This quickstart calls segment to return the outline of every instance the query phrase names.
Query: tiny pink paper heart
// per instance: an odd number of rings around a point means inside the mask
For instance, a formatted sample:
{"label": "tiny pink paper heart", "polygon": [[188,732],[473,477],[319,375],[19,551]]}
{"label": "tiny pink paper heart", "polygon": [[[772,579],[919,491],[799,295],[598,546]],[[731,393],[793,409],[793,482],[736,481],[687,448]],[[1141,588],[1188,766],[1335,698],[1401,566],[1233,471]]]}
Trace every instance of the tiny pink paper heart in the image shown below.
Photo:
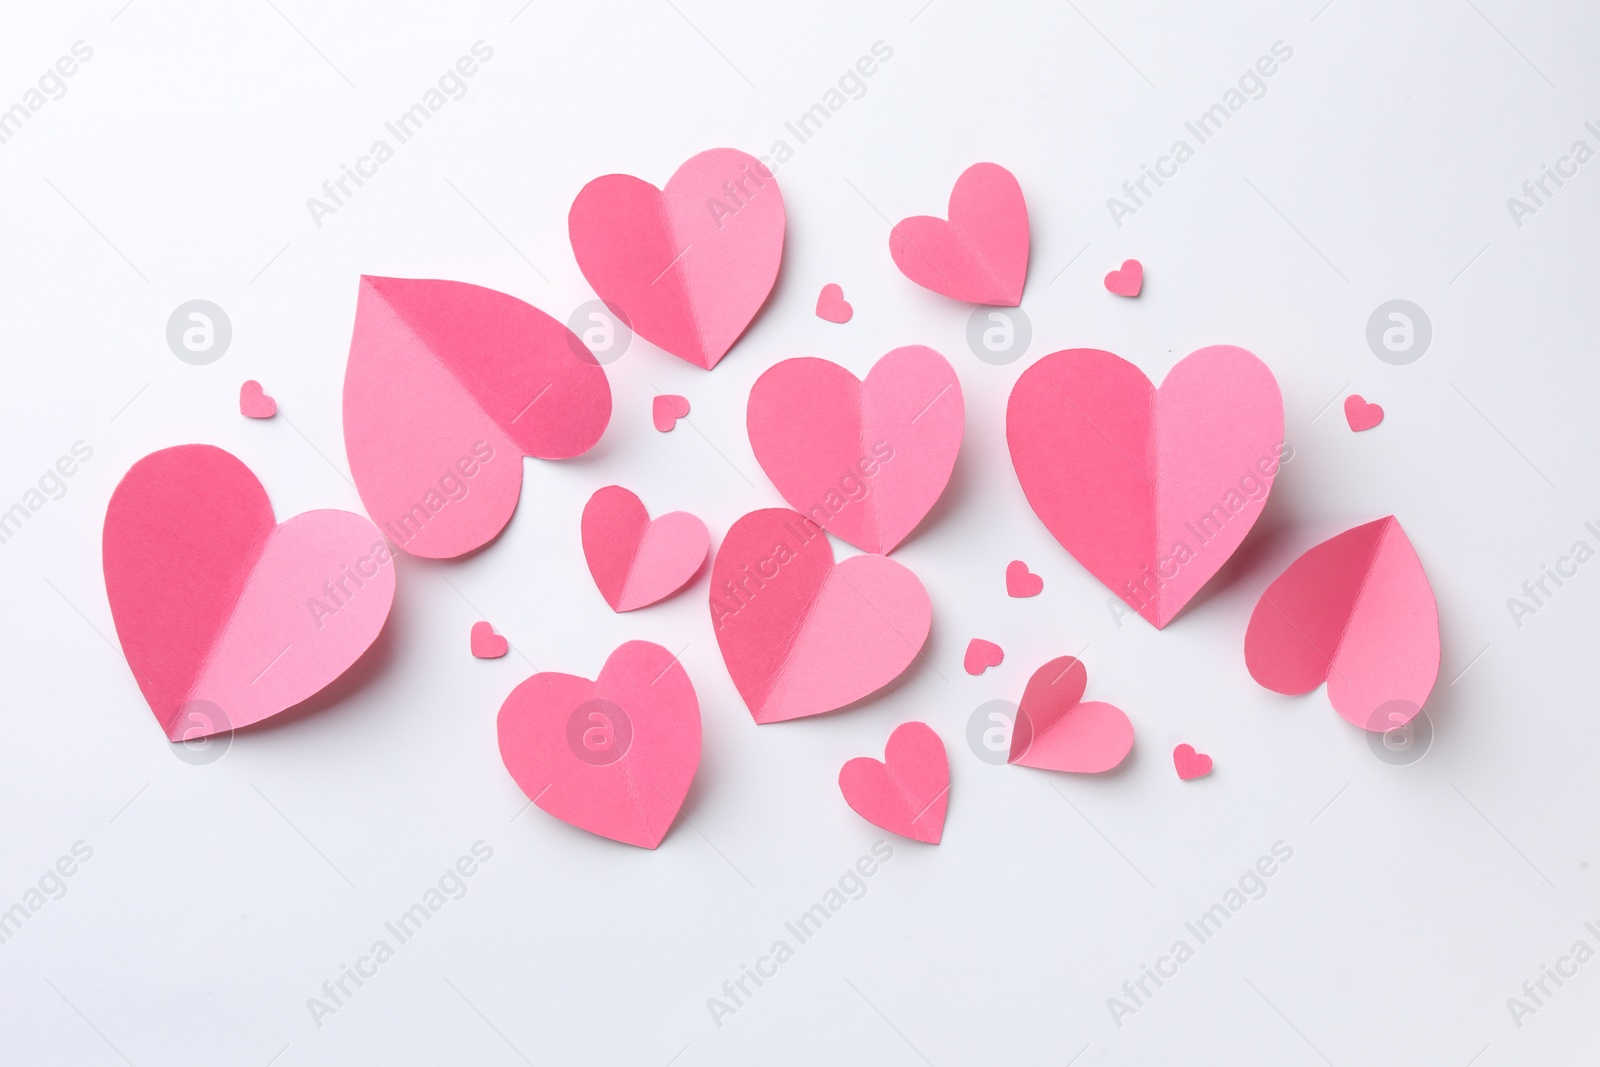
{"label": "tiny pink paper heart", "polygon": [[652,419],[654,427],[660,432],[665,433],[674,430],[678,420],[687,416],[691,410],[687,398],[673,394],[659,394],[652,400]]}
{"label": "tiny pink paper heart", "polygon": [[908,217],[893,227],[890,236],[890,253],[899,270],[916,284],[956,300],[992,306],[1017,306],[1021,302],[1029,256],[1028,214],[1020,185],[1011,173],[999,165],[985,162],[972,165],[958,179],[949,198],[948,220],[930,216]]}
{"label": "tiny pink paper heart", "polygon": [[506,638],[496,632],[488,621],[478,621],[472,625],[470,638],[471,653],[474,657],[482,659],[497,659],[506,655],[509,648]]}
{"label": "tiny pink paper heart", "polygon": [[977,676],[982,674],[987,668],[1000,665],[1004,657],[1003,649],[999,645],[981,638],[974,638],[970,641],[964,657],[963,665],[966,672],[970,675]]}
{"label": "tiny pink paper heart", "polygon": [[709,533],[701,520],[688,512],[672,512],[651,520],[641,500],[629,490],[615,484],[596,491],[585,506],[580,526],[584,553],[596,585],[614,611],[625,612],[648,606],[672,595],[690,581],[702,568],[709,551]]}
{"label": "tiny pink paper heart", "polygon": [[1181,780],[1188,781],[1209,775],[1213,768],[1213,759],[1208,755],[1199,753],[1190,745],[1185,743],[1174,747],[1173,758],[1176,771]]}
{"label": "tiny pink paper heart", "polygon": [[823,286],[817,301],[815,312],[818,317],[834,323],[846,323],[853,317],[853,306],[844,299],[842,287],[835,283],[829,283]]}
{"label": "tiny pink paper heart", "polygon": [[866,756],[853,758],[844,765],[839,775],[839,786],[850,807],[875,826],[923,843],[939,844],[946,816],[950,783],[948,757],[942,740],[927,724],[913,720],[895,728],[886,746],[884,762]]}
{"label": "tiny pink paper heart", "polygon": [[1368,402],[1358,394],[1352,394],[1344,401],[1344,411],[1348,425],[1352,431],[1359,432],[1370,429],[1380,424],[1384,417],[1384,410],[1380,405]]}
{"label": "tiny pink paper heart", "polygon": [[271,418],[277,411],[275,399],[265,394],[262,387],[257,381],[247,380],[241,386],[239,396],[239,406],[241,414],[248,418],[259,419]]}
{"label": "tiny pink paper heart", "polygon": [[1137,297],[1142,290],[1143,270],[1141,262],[1136,259],[1129,259],[1124,261],[1122,268],[1107,273],[1104,279],[1105,288],[1113,294],[1125,297]]}
{"label": "tiny pink paper heart", "polygon": [[1013,560],[1008,565],[1006,571],[1006,586],[1008,595],[1014,598],[1026,598],[1036,596],[1042,591],[1043,585],[1042,577],[1030,571],[1025,561]]}
{"label": "tiny pink paper heart", "polygon": [[1051,660],[1035,672],[1027,684],[1015,720],[1008,763],[1038,768],[1076,773],[1098,773],[1117,767],[1131,750],[1134,734],[1126,713],[1108,703],[1080,702],[1087,685],[1087,670],[1078,659],[1068,656]]}

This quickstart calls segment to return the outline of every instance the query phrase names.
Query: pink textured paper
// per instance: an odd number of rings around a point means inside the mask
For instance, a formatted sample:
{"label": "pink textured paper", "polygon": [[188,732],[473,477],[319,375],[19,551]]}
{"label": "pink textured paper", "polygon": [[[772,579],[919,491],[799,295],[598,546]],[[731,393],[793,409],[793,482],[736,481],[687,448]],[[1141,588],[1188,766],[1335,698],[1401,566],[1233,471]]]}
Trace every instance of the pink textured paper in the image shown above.
{"label": "pink textured paper", "polygon": [[850,759],[839,773],[839,786],[849,806],[873,825],[911,839],[937,845],[941,839],[947,810],[950,781],[948,758],[943,742],[927,724],[915,721],[901,724],[890,735],[883,762],[866,756]]}
{"label": "pink textured paper", "polygon": [[1028,214],[1020,185],[1010,172],[994,163],[977,163],[961,173],[949,198],[948,219],[915,215],[895,225],[890,234],[890,254],[902,274],[919,285],[953,299],[994,306],[1017,306],[1021,302],[1029,256]]}
{"label": "pink textured paper", "polygon": [[615,485],[596,490],[584,508],[581,525],[584,553],[596,585],[614,611],[625,612],[653,604],[677,592],[699,572],[709,553],[709,534],[702,520],[687,512],[670,512],[651,521],[641,500],[628,489]]}
{"label": "pink textured paper", "polygon": [[1134,735],[1132,725],[1125,713],[1111,704],[1081,701],[1087,685],[1087,671],[1081,661],[1069,656],[1051,660],[1030,676],[1015,721],[1008,763],[1031,767],[1077,773],[1099,773],[1118,766],[1131,750]]}

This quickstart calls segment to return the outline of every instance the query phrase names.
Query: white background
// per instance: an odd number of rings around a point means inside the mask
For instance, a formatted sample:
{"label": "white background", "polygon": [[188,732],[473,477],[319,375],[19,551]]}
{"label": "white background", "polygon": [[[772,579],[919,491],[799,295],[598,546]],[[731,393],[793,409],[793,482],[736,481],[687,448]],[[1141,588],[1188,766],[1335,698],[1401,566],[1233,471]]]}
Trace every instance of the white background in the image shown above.
{"label": "white background", "polygon": [[[1505,1004],[1598,921],[1593,650],[1600,564],[1591,564],[1518,629],[1505,603],[1600,517],[1594,461],[1597,162],[1516,227],[1505,201],[1599,119],[1595,8],[1473,0],[1005,5],[947,0],[792,5],[666,0],[625,5],[113,1],[7,10],[0,28],[0,108],[82,39],[94,56],[0,151],[3,212],[0,508],[14,503],[79,439],[94,457],[0,552],[5,732],[0,757],[0,909],[12,905],[78,840],[94,854],[0,951],[0,1036],[8,1064],[572,1063],[1445,1064],[1575,1063],[1592,1054],[1600,963],[1590,963],[1518,1027]],[[783,269],[771,303],[711,374],[638,341],[609,370],[616,412],[598,448],[567,464],[527,461],[523,502],[500,540],[463,563],[400,560],[395,609],[376,650],[308,711],[243,733],[209,766],[175,759],[116,647],[99,564],[100,523],[115,481],[144,453],[192,440],[225,446],[256,470],[280,515],[361,504],[345,476],[340,393],[359,273],[461,279],[513,293],[562,319],[592,297],[566,241],[566,210],[584,181],[617,170],[662,183],[689,154],[722,144],[765,155],[780,137],[798,151],[777,173],[789,214]],[[582,566],[577,518],[594,487],[626,483],[655,511],[691,509],[719,536],[744,511],[782,503],[752,458],[742,423],[750,383],[780,357],[822,355],[861,373],[892,346],[932,344],[959,368],[968,434],[946,496],[896,557],[922,577],[935,606],[926,657],[882,697],[841,715],[756,728],[729,680],[709,628],[704,577],[677,599],[625,617],[609,612]],[[1278,374],[1295,454],[1241,553],[1165,632],[1109,618],[1103,591],[1026,508],[1003,445],[1003,403],[1024,366],[1059,347],[1108,347],[1160,378],[1186,352],[1216,342],[1251,348]],[[1318,694],[1280,698],[1250,681],[1241,652],[1253,591],[1325,536],[1395,512],[1437,591],[1444,649],[1429,752],[1411,765],[1384,763]],[[528,809],[495,750],[499,702],[536,667],[589,675],[631,637],[678,648],[703,705],[704,757],[682,817],[657,852],[615,845]],[[1017,174],[1032,215],[1031,350],[1009,367],[980,363],[964,341],[968,310],[905,281],[887,256],[888,219],[942,212],[956,174],[983,159]],[[843,804],[836,771],[911,717],[932,723],[949,748],[954,786],[942,845],[905,843],[854,900],[719,1029],[706,1005],[882,836]],[[1082,651],[1090,694],[1130,713],[1138,741],[1123,771],[1094,780],[982,763],[966,745],[967,718],[982,701],[1017,698],[1034,666]],[[316,228],[304,203],[481,39],[494,59],[345,206]],[[1281,39],[1294,50],[1267,87],[1119,230],[1104,204]],[[480,838],[494,858],[340,1010],[316,1027],[306,1004]],[[1114,1025],[1107,1004],[1280,839],[1294,858],[1136,1014]],[[197,296],[225,308],[235,339],[212,366],[181,364],[163,337],[169,313]],[[1425,308],[1435,339],[1420,362],[1390,367],[1367,349],[1366,318],[1393,297]],[[894,58],[805,146],[783,130],[880,39]],[[466,632],[486,616],[515,646],[501,661],[472,660]],[[1129,255],[1147,265],[1143,297],[1112,298],[1100,278]],[[663,436],[649,425],[656,390],[689,396],[690,422]],[[1216,757],[1210,779],[1179,783],[1168,755],[1182,741]],[[1337,403],[1351,391],[1384,405],[1382,426],[1353,435]],[[256,377],[281,406],[271,422],[240,418],[236,390]],[[1006,663],[976,679],[960,669],[969,637],[1000,642]],[[812,314],[819,287],[841,282],[856,318],[838,327]],[[1009,600],[1001,575],[1018,557],[1046,580],[1037,599]]]}

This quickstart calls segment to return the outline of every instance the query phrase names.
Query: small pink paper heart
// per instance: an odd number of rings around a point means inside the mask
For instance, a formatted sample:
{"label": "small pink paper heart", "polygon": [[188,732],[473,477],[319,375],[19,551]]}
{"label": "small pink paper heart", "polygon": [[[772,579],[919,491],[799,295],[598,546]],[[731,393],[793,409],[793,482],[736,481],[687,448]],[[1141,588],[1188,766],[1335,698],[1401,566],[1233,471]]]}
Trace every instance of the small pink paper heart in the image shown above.
{"label": "small pink paper heart", "polygon": [[887,744],[883,762],[866,756],[849,760],[840,771],[839,784],[848,805],[866,820],[883,829],[920,842],[939,844],[946,816],[950,780],[948,758],[942,740],[927,724],[913,720],[896,727]]}
{"label": "small pink paper heart", "polygon": [[277,409],[275,400],[264,393],[262,386],[257,381],[247,380],[241,386],[239,396],[239,406],[241,414],[248,418],[259,419],[271,418],[275,414]]}
{"label": "small pink paper heart", "polygon": [[1014,598],[1026,598],[1036,596],[1042,591],[1043,585],[1042,577],[1030,571],[1025,561],[1013,560],[1008,565],[1006,571],[1006,584],[1008,595]]}
{"label": "small pink paper heart", "polygon": [[1348,425],[1352,431],[1359,432],[1375,427],[1383,421],[1384,410],[1380,405],[1368,402],[1358,394],[1352,394],[1344,401],[1344,411]]}
{"label": "small pink paper heart", "polygon": [[482,659],[497,659],[506,655],[509,648],[506,638],[496,632],[488,621],[478,621],[472,625],[470,640],[471,652],[474,657]]}
{"label": "small pink paper heart", "polygon": [[1134,734],[1126,713],[1108,703],[1080,702],[1087,686],[1087,670],[1078,659],[1068,656],[1051,660],[1035,672],[1027,684],[1015,720],[1008,763],[1075,773],[1097,773],[1117,767],[1131,750]]}
{"label": "small pink paper heart", "polygon": [[652,401],[652,420],[655,428],[660,432],[665,433],[674,430],[678,420],[687,416],[690,411],[690,404],[685,397],[673,394],[659,394]]}
{"label": "small pink paper heart", "polygon": [[1005,653],[999,645],[981,638],[973,638],[969,643],[963,662],[964,668],[969,675],[977,676],[982,674],[988,667],[1001,665]]}
{"label": "small pink paper heart", "polygon": [[1173,758],[1176,771],[1181,780],[1188,781],[1209,775],[1213,768],[1213,760],[1209,755],[1198,753],[1190,744],[1180,744],[1174,749]]}
{"label": "small pink paper heart", "polygon": [[1124,260],[1122,267],[1106,274],[1104,280],[1105,289],[1114,294],[1125,297],[1137,297],[1142,290],[1143,270],[1141,262],[1136,259]]}
{"label": "small pink paper heart", "polygon": [[584,509],[581,526],[584,553],[596,585],[614,611],[625,612],[651,605],[677,592],[699,572],[709,553],[709,533],[701,520],[688,512],[672,512],[651,520],[641,500],[629,490],[613,484],[594,492]]}
{"label": "small pink paper heart", "polygon": [[829,283],[823,286],[818,298],[815,311],[817,316],[827,321],[841,324],[849,321],[853,315],[853,306],[844,299],[842,287],[835,283]]}
{"label": "small pink paper heart", "polygon": [[948,220],[932,216],[914,216],[896,223],[890,234],[890,253],[898,269],[916,284],[950,298],[976,304],[1007,307],[1020,305],[1029,259],[1029,232],[1027,208],[1020,185],[1010,172],[995,163],[976,163],[960,175],[949,198]]}

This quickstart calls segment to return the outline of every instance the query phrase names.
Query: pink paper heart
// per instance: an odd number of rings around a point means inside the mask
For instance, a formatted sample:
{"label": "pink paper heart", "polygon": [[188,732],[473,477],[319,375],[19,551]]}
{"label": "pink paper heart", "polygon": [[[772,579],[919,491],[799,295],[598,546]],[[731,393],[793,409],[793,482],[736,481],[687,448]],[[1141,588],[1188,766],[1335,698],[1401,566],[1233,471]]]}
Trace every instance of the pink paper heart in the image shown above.
{"label": "pink paper heart", "polygon": [[1375,427],[1383,421],[1384,409],[1377,404],[1368,402],[1358,394],[1352,394],[1344,401],[1344,411],[1347,422],[1352,431],[1359,432]]}
{"label": "pink paper heart", "polygon": [[914,721],[897,726],[887,743],[884,762],[864,756],[850,759],[839,772],[839,786],[849,806],[873,825],[908,838],[930,844],[939,844],[945,821],[950,783],[948,759],[942,739],[925,723]]}
{"label": "pink paper heart", "polygon": [[1113,294],[1126,297],[1137,297],[1142,290],[1143,270],[1141,262],[1136,259],[1127,259],[1120,269],[1109,272],[1104,279],[1105,288]]}
{"label": "pink paper heart", "polygon": [[863,382],[839,365],[812,357],[784,360],[765,371],[750,390],[746,424],[757,460],[787,502],[832,533],[869,553],[890,553],[933,507],[949,479],[963,435],[965,407],[959,379],[945,357],[927,347],[909,346],[891,351],[877,362]]}
{"label": "pink paper heart", "polygon": [[1076,773],[1099,773],[1117,767],[1132,749],[1133,728],[1126,714],[1111,704],[1081,701],[1087,685],[1087,670],[1079,660],[1069,656],[1051,660],[1033,674],[1027,685],[1015,719],[1008,763],[1044,769]]}
{"label": "pink paper heart", "polygon": [[555,672],[537,673],[515,687],[498,713],[499,746],[504,764],[519,787],[539,808],[571,825],[614,840],[651,849],[657,847],[676,818],[698,767],[701,748],[701,723],[697,696],[687,675],[672,653],[653,643],[632,640],[613,651],[595,681]]}
{"label": "pink paper heart", "polygon": [[1213,760],[1209,755],[1198,753],[1191,745],[1184,743],[1175,747],[1173,754],[1174,765],[1178,776],[1181,780],[1188,781],[1209,775],[1213,768]]}
{"label": "pink paper heart", "polygon": [[930,216],[907,217],[893,227],[890,236],[890,253],[900,272],[917,284],[955,300],[994,306],[1019,306],[1029,259],[1028,213],[1019,183],[1009,171],[994,163],[977,163],[961,173],[949,198],[948,220]]}
{"label": "pink paper heart", "polygon": [[629,174],[609,174],[588,182],[578,194],[569,213],[569,235],[580,269],[597,294],[642,337],[678,357],[708,370],[716,365],[752,321],[773,288],[781,258],[785,228],[785,207],[773,174],[753,156],[722,147],[694,155],[675,172],[662,190]]}
{"label": "pink paper heart", "polygon": [[473,624],[470,635],[471,655],[481,659],[496,659],[505,656],[510,648],[506,638],[496,632],[488,621],[478,621]]}
{"label": "pink paper heart", "polygon": [[1003,662],[1004,654],[1003,650],[999,645],[981,638],[970,639],[963,661],[964,670],[970,675],[977,676],[982,674],[988,667],[997,666]]}
{"label": "pink paper heart", "polygon": [[1013,560],[1008,565],[1006,571],[1006,586],[1008,595],[1014,598],[1029,598],[1037,595],[1042,591],[1043,585],[1042,577],[1030,571],[1025,561]]}
{"label": "pink paper heart", "polygon": [[842,287],[835,283],[829,283],[824,285],[819,295],[815,310],[817,316],[827,321],[840,324],[850,321],[853,315],[853,306],[844,299]]}
{"label": "pink paper heart", "polygon": [[275,400],[265,394],[261,385],[253,380],[247,380],[241,386],[239,396],[239,406],[241,414],[248,418],[259,419],[271,418],[277,411]]}
{"label": "pink paper heart", "polygon": [[1419,558],[1397,520],[1391,516],[1347,530],[1305,552],[1268,586],[1253,611],[1245,638],[1245,660],[1253,679],[1269,690],[1294,696],[1310,692],[1327,681],[1329,702],[1345,720],[1372,732],[1387,732],[1404,725],[1420,711],[1437,679],[1440,649],[1437,603]]}
{"label": "pink paper heart", "polygon": [[856,555],[835,565],[830,540],[815,523],[788,509],[768,509],[749,513],[735,522],[719,548],[712,568],[710,606],[714,630],[729,673],[757,723],[770,723],[832,711],[864,698],[899,676],[918,655],[931,627],[931,606],[926,590],[911,571],[882,555]]}
{"label": "pink paper heart", "polygon": [[1157,390],[1136,366],[1108,352],[1084,349],[1057,352],[1040,359],[1019,377],[1008,404],[1007,435],[1013,464],[1030,505],[1054,537],[1103,584],[1157,628],[1163,628],[1229,558],[1259,516],[1284,455],[1282,396],[1272,372],[1250,352],[1231,346],[1213,346],[1196,351],[1177,363]]}
{"label": "pink paper heart", "polygon": [[457,557],[490,541],[504,528],[517,504],[523,477],[522,456],[560,460],[582,454],[596,443],[610,418],[611,396],[605,373],[572,331],[534,307],[500,292],[459,282],[362,277],[344,389],[345,442],[352,475],[366,509],[391,541],[415,555],[433,558]]}
{"label": "pink paper heart", "polygon": [[157,721],[171,740],[193,739],[255,723],[307,699],[340,676],[373,643],[389,614],[395,581],[391,556],[377,529],[362,516],[339,510],[309,511],[277,524],[265,491],[250,469],[228,452],[209,445],[184,445],[155,452],[138,461],[119,483],[108,506],[103,533],[103,563],[108,599],[123,652]]}
{"label": "pink paper heart", "polygon": [[651,605],[677,592],[701,570],[709,551],[709,533],[701,520],[688,512],[672,512],[651,520],[642,502],[633,492],[614,484],[596,491],[585,506],[581,523],[584,554],[597,587],[614,611],[625,612]]}
{"label": "pink paper heart", "polygon": [[678,420],[687,416],[691,410],[687,398],[674,394],[659,394],[652,400],[652,419],[655,429],[663,433],[673,431]]}

